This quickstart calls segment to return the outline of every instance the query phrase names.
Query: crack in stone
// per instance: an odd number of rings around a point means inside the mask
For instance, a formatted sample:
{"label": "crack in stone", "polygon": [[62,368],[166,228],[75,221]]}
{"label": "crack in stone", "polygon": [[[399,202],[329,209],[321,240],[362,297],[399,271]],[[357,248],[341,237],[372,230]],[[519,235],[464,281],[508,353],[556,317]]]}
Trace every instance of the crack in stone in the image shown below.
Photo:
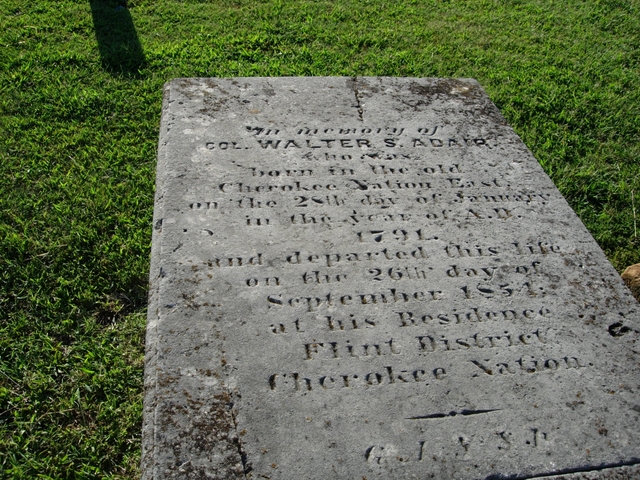
{"label": "crack in stone", "polygon": [[246,475],[250,473],[253,469],[251,464],[248,460],[248,457],[244,449],[242,444],[240,432],[238,432],[238,425],[236,417],[236,413],[234,410],[234,405],[232,402],[229,407],[231,416],[236,434],[236,445],[242,464],[244,477],[247,478]]}
{"label": "crack in stone", "polygon": [[356,106],[358,113],[359,119],[362,123],[363,121],[363,110],[361,102],[360,103],[359,92],[357,86],[357,77],[353,76],[355,77],[352,78],[353,84],[352,90],[353,89],[356,101]]}
{"label": "crack in stone", "polygon": [[[488,476],[483,480],[531,480],[539,478],[553,477],[567,475],[575,475],[593,472],[602,472],[606,474],[607,471],[623,467],[636,467],[640,465],[640,459],[635,458],[627,462],[618,462],[599,465],[601,466],[568,468],[555,471],[540,473],[539,474],[523,476],[517,475],[506,476],[501,474],[493,474]],[[635,478],[636,471],[630,471],[628,476],[621,473],[619,477],[616,473],[612,471],[612,476],[607,478],[618,478],[623,479],[630,478]]]}

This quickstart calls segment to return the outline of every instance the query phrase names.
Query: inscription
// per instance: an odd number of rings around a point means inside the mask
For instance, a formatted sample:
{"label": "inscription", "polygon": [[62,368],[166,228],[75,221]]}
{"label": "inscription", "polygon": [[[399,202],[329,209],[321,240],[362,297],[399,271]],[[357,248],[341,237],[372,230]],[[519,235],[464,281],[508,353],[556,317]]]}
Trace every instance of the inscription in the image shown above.
{"label": "inscription", "polygon": [[[350,314],[348,318],[342,318],[334,316],[325,316],[320,318],[314,323],[321,326],[322,329],[333,332],[346,332],[354,330],[373,328],[377,325],[377,321],[369,318],[356,318],[355,314]],[[293,321],[288,323],[270,324],[270,331],[275,334],[300,333],[305,333],[303,322],[298,318]]]}
{"label": "inscription", "polygon": [[355,226],[363,222],[369,222],[373,223],[382,222],[406,222],[414,219],[411,214],[405,213],[382,213],[368,214],[355,210],[353,210],[351,214],[346,218],[341,221]]}
{"label": "inscription", "polygon": [[[188,406],[193,412],[183,419],[168,411],[169,430],[152,415],[147,430],[167,432],[159,444],[151,438],[144,448],[159,455],[153,471],[194,458],[193,468],[215,472],[222,458],[198,457],[201,448],[185,443],[181,428],[205,414],[208,390],[227,391],[234,405],[227,423],[241,433],[243,449],[231,438],[222,450],[240,470],[263,478],[295,471],[298,477],[454,478],[537,477],[633,459],[637,421],[633,415],[612,417],[633,405],[632,351],[638,336],[637,315],[602,263],[602,255],[534,159],[479,91],[468,80],[304,79],[304,88],[293,88],[298,79],[246,79],[205,81],[200,92],[192,81],[173,83],[165,105],[170,111],[160,144],[161,173],[155,216],[151,303],[149,340],[157,365],[147,378],[152,383],[170,375],[175,388],[156,388],[159,404]],[[272,428],[283,413],[292,417],[295,428]],[[313,450],[306,463],[289,444]],[[322,82],[332,84],[326,95],[312,94]],[[200,109],[195,117],[187,112],[185,102]],[[381,111],[383,115],[381,126],[369,124]]]}
{"label": "inscription", "polygon": [[404,242],[413,240],[417,241],[434,240],[438,240],[438,236],[427,236],[423,229],[420,229],[413,231],[403,229],[385,230],[379,229],[381,230],[370,230],[363,232],[357,232],[356,234],[360,242],[372,241],[377,243],[381,243],[385,240],[392,240]]}
{"label": "inscription", "polygon": [[270,329],[272,333],[277,334],[284,334],[293,331],[299,333],[303,332],[299,319],[295,319],[292,323],[293,328],[289,328],[289,331],[284,323],[272,324],[270,325]]}
{"label": "inscription", "polygon": [[318,376],[302,374],[298,372],[275,374],[269,375],[268,382],[269,390],[283,392],[290,391],[307,392],[340,389],[364,388],[418,383],[424,386],[429,386],[429,381],[445,379],[446,371],[442,368],[408,368],[402,369],[391,366],[386,366],[379,371],[363,373],[344,373]]}
{"label": "inscription", "polygon": [[277,192],[281,193],[294,192],[313,192],[332,191],[337,189],[336,185],[332,183],[326,184],[310,184],[297,181],[292,184],[277,184],[255,185],[251,185],[240,182],[233,182],[223,183],[219,185],[219,191],[223,193],[268,193]]}
{"label": "inscription", "polygon": [[494,256],[498,255],[500,252],[500,248],[496,246],[483,247],[477,246],[479,245],[471,246],[452,245],[446,247],[444,249],[448,257],[453,258],[471,257]]}
{"label": "inscription", "polygon": [[[370,139],[358,137],[338,138],[294,139],[263,139],[255,138],[256,145],[263,149],[285,150],[289,149],[306,150],[340,148],[344,149],[359,148],[403,148],[407,147],[416,148],[458,148],[477,147],[494,148],[498,144],[486,138],[465,138],[461,137],[451,138],[407,138],[404,142],[398,137],[391,137],[379,139]],[[233,149],[246,149],[250,147],[239,141],[226,140],[209,142],[205,144],[207,149],[212,150],[217,148],[222,150]]]}
{"label": "inscription", "polygon": [[465,299],[472,299],[480,297],[491,298],[525,296],[534,297],[545,296],[546,292],[543,286],[534,286],[529,280],[521,283],[507,283],[496,285],[481,283],[471,286],[465,286],[461,287]]}
{"label": "inscription", "polygon": [[[445,312],[429,314],[423,314],[406,311],[395,312],[394,316],[380,318],[368,317],[358,318],[355,314],[351,314],[347,317],[342,316],[330,315],[319,317],[313,321],[314,328],[320,327],[329,331],[345,331],[372,328],[382,323],[396,325],[400,327],[447,327],[457,325],[495,323],[514,323],[518,321],[539,321],[552,318],[553,314],[548,308],[544,307],[538,310],[533,309],[488,311],[475,308],[465,311],[454,309],[450,312]],[[297,318],[295,322],[295,330],[292,325],[287,327],[282,323],[279,331],[272,333],[303,332],[303,320]]]}
{"label": "inscription", "polygon": [[352,329],[355,330],[361,328],[370,328],[376,326],[376,321],[368,318],[365,318],[360,321],[356,319],[354,314],[351,314],[349,320],[343,320],[330,316],[326,316],[327,324],[329,331],[343,331]]}
{"label": "inscription", "polygon": [[278,129],[273,129],[271,128],[246,126],[246,130],[256,136],[261,135],[275,135],[279,134],[280,130]]}
{"label": "inscription", "polygon": [[463,202],[465,201],[473,203],[483,203],[481,202],[489,203],[512,202],[522,202],[529,204],[536,202],[546,205],[550,199],[550,195],[541,193],[531,194],[516,193],[514,194],[496,194],[490,195],[486,194],[480,195],[475,195],[465,194],[461,192],[458,192],[455,199],[452,201],[457,202]]}
{"label": "inscription", "polygon": [[[410,447],[397,446],[389,443],[384,443],[368,446],[364,452],[363,459],[370,467],[381,467],[388,464],[409,465],[413,462],[424,464],[444,461],[448,458],[453,459],[460,456],[465,457],[471,453],[486,455],[492,452],[504,452],[516,447],[522,449],[549,449],[552,445],[550,434],[537,427],[525,425],[512,430],[488,430],[456,431],[447,439],[442,439],[445,444],[442,450],[445,454],[434,455],[428,450],[429,439],[419,439]],[[501,409],[486,409],[484,410],[465,410],[458,412],[453,412],[412,417],[407,420],[438,420],[442,421],[454,417],[464,417],[481,414],[500,415]]]}
{"label": "inscription", "polygon": [[[492,148],[485,138],[450,138],[446,139],[436,138],[429,138],[428,140],[417,138],[411,138],[411,146],[415,148],[418,147],[433,147],[437,148],[448,147],[483,147]],[[396,146],[395,144],[387,146]]]}
{"label": "inscription", "polygon": [[355,134],[382,134],[380,133],[388,134],[401,135],[405,129],[396,127],[375,128],[369,127],[342,127],[340,128],[326,128],[322,129],[314,128],[301,128],[297,130],[297,135],[313,135],[334,133],[342,135]]}
{"label": "inscription", "polygon": [[543,332],[539,329],[529,333],[519,334],[505,331],[498,335],[475,334],[469,337],[455,338],[449,338],[444,335],[424,335],[415,337],[419,343],[419,351],[421,354],[444,351],[470,350],[487,348],[488,349],[516,347],[545,344],[547,343],[547,334],[549,329]]}
{"label": "inscription", "polygon": [[318,264],[330,267],[354,264],[361,262],[377,261],[384,260],[398,260],[427,259],[429,257],[423,247],[418,247],[412,250],[400,250],[384,248],[385,249],[366,252],[335,253],[311,254],[296,252],[290,255],[286,256],[286,262],[293,265],[310,264]]}
{"label": "inscription", "polygon": [[576,357],[571,357],[567,356],[558,358],[536,358],[532,356],[525,356],[514,360],[510,360],[503,362],[493,362],[489,359],[475,360],[469,361],[478,368],[482,373],[475,372],[473,377],[478,377],[484,374],[489,376],[514,374],[519,373],[527,373],[554,372],[560,370],[565,370],[578,369],[591,367],[595,364],[581,361]]}
{"label": "inscription", "polygon": [[[263,267],[278,259],[286,267],[312,267],[296,273],[298,284],[315,286],[344,284],[345,290],[305,296],[274,291],[284,284],[281,275],[246,276],[246,287],[272,289],[263,296],[268,309],[326,314],[312,318],[300,317],[271,324],[266,328],[271,335],[297,335],[301,361],[308,365],[335,360],[391,359],[409,357],[429,359],[469,352],[520,353],[503,361],[481,357],[469,359],[455,375],[481,379],[509,375],[576,370],[593,365],[572,356],[551,358],[522,355],[521,351],[547,345],[554,330],[548,327],[518,328],[519,322],[551,321],[553,314],[550,308],[541,305],[516,308],[466,307],[451,308],[393,309],[400,304],[436,305],[449,296],[453,302],[490,301],[512,298],[539,301],[546,296],[545,286],[531,281],[544,275],[542,256],[566,252],[561,246],[542,239],[534,242],[517,240],[496,244],[455,243],[444,244],[427,224],[405,227],[426,220],[431,222],[518,221],[530,210],[521,210],[519,204],[540,209],[551,202],[551,193],[507,190],[512,187],[500,173],[478,178],[477,172],[458,163],[424,162],[421,151],[455,148],[495,148],[498,144],[495,139],[447,136],[439,125],[409,131],[405,127],[381,128],[298,128],[293,135],[280,128],[246,127],[255,144],[239,140],[209,141],[206,149],[301,152],[281,158],[306,160],[322,167],[247,167],[247,171],[257,182],[229,180],[216,187],[221,198],[189,203],[189,211],[222,211],[228,207],[247,210],[292,209],[286,219],[291,226],[373,225],[355,230],[354,241],[359,245],[381,246],[360,251],[290,252],[267,260],[263,254],[214,258],[207,263],[214,268]],[[303,393],[409,384],[429,385],[453,375],[441,367],[406,368],[388,365],[377,371],[320,375],[296,371],[270,374],[267,384],[270,391]],[[383,325],[411,329],[413,334],[400,340],[390,336],[364,341],[357,335]],[[416,415],[411,420],[432,420],[483,414],[497,414],[501,409],[480,409]],[[426,289],[386,288],[355,290],[351,285],[358,279],[372,285],[399,282],[426,283]],[[369,463],[381,464],[393,448],[373,445],[364,455]],[[453,334],[437,330],[454,326],[488,325],[496,331]],[[391,306],[390,310],[370,314],[334,313],[332,309]],[[514,441],[510,432],[495,432],[494,449],[509,450]],[[449,295],[437,285],[457,279],[479,281],[455,286],[459,295]],[[272,218],[246,216],[245,226],[271,226]],[[474,445],[472,436],[459,434],[457,447],[467,453]],[[537,429],[526,445],[542,443],[547,436]],[[535,257],[530,260],[505,264],[501,257]],[[424,440],[413,460],[425,461]],[[417,153],[392,153],[388,149],[411,148]],[[309,339],[310,332],[326,332],[329,337]],[[363,263],[368,266],[355,275],[353,268]],[[447,261],[446,265],[433,268],[431,261]],[[507,277],[513,275],[524,275],[523,281]],[[343,150],[333,154],[319,150]],[[339,213],[348,207],[350,214]]]}
{"label": "inscription", "polygon": [[[305,183],[301,182],[257,185],[240,182],[229,182],[218,185],[218,190],[222,195],[249,194],[253,196],[228,197],[217,200],[200,200],[189,203],[189,211],[227,212],[230,208],[247,209],[270,209],[288,207],[307,209],[330,208],[332,213],[295,214],[289,217],[290,223],[296,225],[322,224],[327,225],[346,223],[354,226],[362,223],[405,222],[423,219],[430,221],[447,221],[457,223],[473,221],[502,220],[521,221],[525,212],[518,205],[524,205],[542,207],[548,204],[549,194],[527,194],[465,195],[460,192],[449,194],[440,186],[435,186],[430,182],[407,182],[387,180],[382,182],[352,178],[347,184],[333,183]],[[411,208],[407,203],[421,206],[425,205],[433,208],[416,214],[405,211]],[[466,203],[474,207],[455,210],[441,207],[447,205],[464,207]],[[340,211],[348,206],[352,213],[345,216],[334,211]],[[291,197],[286,196],[275,199],[274,194],[291,193]],[[388,211],[378,213],[366,211],[372,208]],[[406,194],[411,190],[416,191],[414,197]],[[533,246],[517,245],[522,250]],[[486,183],[498,183],[496,179]],[[437,189],[434,193],[424,191]],[[262,194],[270,196],[261,198]]]}
{"label": "inscription", "polygon": [[309,297],[293,297],[283,298],[283,294],[277,294],[267,295],[266,300],[269,308],[280,307],[288,307],[296,309],[302,308],[310,312],[328,308],[353,305],[373,305],[401,303],[438,301],[444,298],[443,292],[439,290],[408,292],[402,292],[395,289],[389,289],[384,291],[362,294],[363,293],[339,294],[329,293],[323,296]]}
{"label": "inscription", "polygon": [[[499,267],[492,266],[484,267],[464,267],[456,265],[451,265],[446,271],[447,276],[454,278],[461,277],[479,277],[488,280],[493,279],[495,272]],[[541,262],[535,261],[529,264],[512,267],[508,267],[508,270],[513,273],[528,275],[534,274],[538,275],[542,275]],[[504,269],[504,267],[499,268]]]}
{"label": "inscription", "polygon": [[[352,388],[361,388],[418,383],[428,387],[433,380],[443,381],[450,377],[445,368],[440,367],[432,368],[408,368],[402,369],[392,366],[385,366],[382,370],[363,373],[344,373],[318,376],[296,372],[271,374],[268,378],[268,388],[272,391],[284,392],[291,391],[305,392]],[[502,362],[493,362],[489,359],[472,359],[466,364],[472,367],[466,371],[469,378],[490,377],[505,375],[546,373],[572,370],[593,367],[593,363],[584,362],[575,357],[568,356],[556,358],[536,358],[532,356],[523,356]],[[317,344],[311,344],[307,359],[311,359],[321,347]],[[332,352],[333,346],[329,344],[328,351]]]}
{"label": "inscription", "polygon": [[240,257],[241,256],[222,258],[216,258],[208,260],[206,263],[209,267],[217,267],[221,268],[228,267],[232,267],[263,266],[263,253],[258,253],[254,256],[246,257],[248,256]]}
{"label": "inscription", "polygon": [[266,277],[264,278],[250,278],[245,281],[246,285],[250,287],[265,286],[281,286],[280,278],[276,277]]}
{"label": "inscription", "polygon": [[345,201],[344,199],[335,195],[330,196],[326,196],[322,197],[312,196],[311,197],[305,196],[298,196],[294,197],[295,205],[297,207],[302,207],[333,206],[337,206],[344,205]]}
{"label": "inscription", "polygon": [[406,280],[427,280],[427,272],[417,267],[392,267],[390,268],[372,268],[367,271],[368,279],[375,281],[382,281],[386,279],[390,279],[396,281],[405,279]]}
{"label": "inscription", "polygon": [[217,202],[194,202],[189,205],[189,208],[193,210],[213,210],[218,209],[218,205],[219,206]]}
{"label": "inscription", "polygon": [[305,355],[306,360],[319,359],[359,358],[398,355],[401,353],[400,348],[393,338],[383,342],[369,343],[357,345],[349,340],[328,342],[317,342],[304,344]]}
{"label": "inscription", "polygon": [[491,149],[498,146],[498,136],[480,137],[464,137],[448,135],[442,131],[442,126],[424,127],[409,129],[402,127],[368,128],[341,127],[317,128],[298,128],[285,133],[283,129],[252,126],[247,126],[245,130],[248,136],[249,143],[244,140],[227,138],[208,141],[204,143],[205,148],[210,151],[245,150],[253,148],[260,149],[314,151],[325,149],[367,149],[382,148],[386,149],[401,148],[426,149],[470,148],[477,147]]}
{"label": "inscription", "polygon": [[237,203],[238,208],[247,208],[251,209],[267,207],[270,208],[277,206],[277,202],[273,200],[265,201],[260,201],[253,198],[242,198],[238,200],[232,200]]}
{"label": "inscription", "polygon": [[[324,253],[320,254],[305,254],[298,252],[286,256],[287,263],[300,265],[305,263],[316,264],[323,264],[328,267],[341,263],[346,264],[354,262],[381,260],[397,260],[426,259],[431,257],[423,247],[417,247],[412,250],[392,250],[388,248],[369,252]],[[551,245],[545,242],[540,242],[536,245],[523,246],[518,243],[511,244],[517,247],[515,251],[506,247],[499,246],[461,245],[449,245],[443,248],[448,258],[485,257],[492,257],[504,253],[512,253],[518,255],[528,255],[557,253],[561,251],[561,247]],[[399,228],[390,230],[371,230],[356,232],[359,243],[384,243],[388,241],[397,241],[401,242],[438,240],[438,236],[427,236],[423,229],[413,231]],[[452,263],[446,271],[449,277],[478,277],[486,276],[491,277],[498,267],[462,267]],[[532,273],[541,274],[541,262],[535,260],[529,264],[514,266],[513,270],[517,273],[531,274]]]}
{"label": "inscription", "polygon": [[448,186],[452,188],[469,188],[480,187],[485,188],[506,187],[510,186],[499,179],[494,179],[486,181],[481,181],[471,180],[463,178],[447,178]]}
{"label": "inscription", "polygon": [[347,189],[364,191],[373,190],[405,190],[428,189],[432,188],[430,182],[405,182],[397,180],[387,180],[383,182],[379,182],[357,179],[351,179],[350,182],[345,185]]}
{"label": "inscription", "polygon": [[271,178],[285,177],[313,176],[315,172],[311,169],[302,169],[298,170],[296,169],[274,170],[269,170],[267,171],[261,170],[255,167],[250,167],[251,172],[254,177],[273,177]]}
{"label": "inscription", "polygon": [[347,274],[328,274],[323,272],[317,271],[313,271],[311,272],[305,272],[302,276],[303,282],[306,284],[324,284],[335,283],[343,281],[347,279]]}
{"label": "inscription", "polygon": [[496,310],[494,311],[477,308],[472,308],[468,310],[462,310],[454,309],[450,312],[446,312],[430,314],[415,314],[410,311],[405,311],[395,312],[398,316],[401,327],[430,325],[435,324],[443,326],[471,323],[498,322],[515,322],[521,320],[532,320],[540,317],[549,319],[552,315],[551,309],[543,307],[538,310],[532,309],[517,310],[513,309]]}
{"label": "inscription", "polygon": [[271,225],[271,220],[268,218],[251,218],[247,216],[245,221],[247,226],[267,226]]}

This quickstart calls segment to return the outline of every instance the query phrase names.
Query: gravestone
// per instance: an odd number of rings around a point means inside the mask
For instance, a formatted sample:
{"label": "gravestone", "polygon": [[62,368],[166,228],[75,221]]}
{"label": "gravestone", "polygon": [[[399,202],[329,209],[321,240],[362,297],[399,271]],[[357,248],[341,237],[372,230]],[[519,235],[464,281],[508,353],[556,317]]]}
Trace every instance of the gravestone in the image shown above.
{"label": "gravestone", "polygon": [[571,478],[633,478],[640,460],[639,308],[603,253],[539,165],[475,80],[468,79],[344,78],[294,78],[176,79],[166,86],[160,134],[150,285],[142,478],[366,479],[381,478],[529,478],[568,473]]}

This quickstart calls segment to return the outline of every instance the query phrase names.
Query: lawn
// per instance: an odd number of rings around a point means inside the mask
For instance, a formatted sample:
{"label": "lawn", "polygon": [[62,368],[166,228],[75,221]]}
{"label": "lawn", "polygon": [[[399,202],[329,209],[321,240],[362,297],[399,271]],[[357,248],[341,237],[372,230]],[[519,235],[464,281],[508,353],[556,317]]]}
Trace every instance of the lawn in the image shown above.
{"label": "lawn", "polygon": [[53,478],[136,478],[139,474],[143,354],[156,154],[163,84],[174,77],[365,75],[476,78],[533,152],[618,270],[640,259],[640,1],[446,0],[297,0],[130,0],[125,9],[123,1],[95,0],[36,1],[0,0],[0,453],[0,477],[14,479]]}

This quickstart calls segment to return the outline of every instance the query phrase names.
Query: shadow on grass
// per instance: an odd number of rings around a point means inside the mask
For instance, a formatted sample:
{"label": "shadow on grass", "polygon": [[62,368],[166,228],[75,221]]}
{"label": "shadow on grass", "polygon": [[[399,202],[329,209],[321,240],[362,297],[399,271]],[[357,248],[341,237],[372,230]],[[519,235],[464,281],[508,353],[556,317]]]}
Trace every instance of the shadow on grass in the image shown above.
{"label": "shadow on grass", "polygon": [[134,26],[132,18],[124,0],[117,1],[111,0],[90,0],[90,4],[97,41],[103,67],[113,75],[122,75],[134,77],[141,77],[140,71],[145,63],[145,57]]}

